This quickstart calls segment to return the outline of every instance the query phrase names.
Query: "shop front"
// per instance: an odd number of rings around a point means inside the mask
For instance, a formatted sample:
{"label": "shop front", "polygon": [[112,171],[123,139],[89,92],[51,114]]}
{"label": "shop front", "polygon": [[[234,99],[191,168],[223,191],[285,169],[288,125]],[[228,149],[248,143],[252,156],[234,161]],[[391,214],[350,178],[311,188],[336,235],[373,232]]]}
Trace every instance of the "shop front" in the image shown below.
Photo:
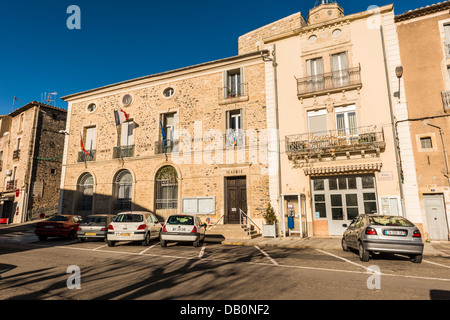
{"label": "shop front", "polygon": [[342,235],[346,228],[342,225],[348,224],[361,213],[378,213],[376,180],[374,174],[366,174],[364,175],[355,175],[316,177],[311,177],[311,187],[314,234],[317,235],[332,235],[330,236]]}

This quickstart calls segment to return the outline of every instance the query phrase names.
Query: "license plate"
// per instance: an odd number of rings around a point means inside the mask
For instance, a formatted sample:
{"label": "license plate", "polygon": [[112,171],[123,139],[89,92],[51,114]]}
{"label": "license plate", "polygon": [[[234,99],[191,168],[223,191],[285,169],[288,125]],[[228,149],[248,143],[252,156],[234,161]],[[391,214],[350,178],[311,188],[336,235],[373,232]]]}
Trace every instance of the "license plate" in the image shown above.
{"label": "license plate", "polygon": [[86,236],[94,236],[97,234],[95,233],[85,233]]}
{"label": "license plate", "polygon": [[119,236],[129,236],[132,234],[128,233],[119,233]]}
{"label": "license plate", "polygon": [[173,228],[173,231],[186,231],[186,228]]}
{"label": "license plate", "polygon": [[46,225],[48,226],[44,226],[44,228],[54,228],[54,226],[50,225]]}
{"label": "license plate", "polygon": [[386,230],[385,229],[384,234],[387,235],[402,236],[406,236],[406,231],[392,230]]}

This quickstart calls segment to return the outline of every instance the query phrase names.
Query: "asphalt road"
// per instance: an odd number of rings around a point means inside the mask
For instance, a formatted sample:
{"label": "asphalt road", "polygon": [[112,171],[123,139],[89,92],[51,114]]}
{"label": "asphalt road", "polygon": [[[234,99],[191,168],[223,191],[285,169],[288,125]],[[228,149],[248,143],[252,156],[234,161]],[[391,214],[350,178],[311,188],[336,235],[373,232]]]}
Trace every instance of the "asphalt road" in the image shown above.
{"label": "asphalt road", "polygon": [[[356,253],[334,250],[268,248],[223,245],[219,243],[206,242],[202,247],[195,248],[189,244],[170,244],[165,248],[161,248],[158,242],[153,242],[147,247],[134,243],[120,243],[111,248],[101,241],[88,241],[84,243],[55,238],[44,242],[39,242],[30,229],[21,229],[8,233],[3,230],[0,234],[0,300],[165,300],[194,301],[201,306],[212,301],[233,301],[239,304],[243,301],[308,300],[415,300],[450,299],[450,259],[439,257],[424,257],[422,264],[415,264],[400,256],[378,256],[366,263],[360,262]],[[187,311],[178,304],[171,312]]]}

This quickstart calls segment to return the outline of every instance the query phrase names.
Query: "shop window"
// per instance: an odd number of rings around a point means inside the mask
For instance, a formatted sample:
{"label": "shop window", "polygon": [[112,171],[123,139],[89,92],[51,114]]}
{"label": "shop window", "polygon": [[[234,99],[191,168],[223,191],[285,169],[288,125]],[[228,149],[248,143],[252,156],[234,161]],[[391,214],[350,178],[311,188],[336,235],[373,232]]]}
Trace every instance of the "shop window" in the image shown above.
{"label": "shop window", "polygon": [[314,195],[315,215],[316,218],[326,218],[326,208],[325,195],[323,194],[318,194]]}

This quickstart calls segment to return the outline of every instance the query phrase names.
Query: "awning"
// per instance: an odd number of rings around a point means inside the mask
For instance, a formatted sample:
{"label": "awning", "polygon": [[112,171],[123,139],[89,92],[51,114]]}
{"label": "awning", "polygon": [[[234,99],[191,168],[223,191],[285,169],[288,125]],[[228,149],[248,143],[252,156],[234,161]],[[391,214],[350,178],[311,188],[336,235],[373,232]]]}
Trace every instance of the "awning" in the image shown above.
{"label": "awning", "polygon": [[316,176],[333,175],[356,174],[372,173],[381,170],[382,163],[366,163],[364,164],[357,164],[341,166],[321,167],[305,168],[304,171],[305,175]]}

